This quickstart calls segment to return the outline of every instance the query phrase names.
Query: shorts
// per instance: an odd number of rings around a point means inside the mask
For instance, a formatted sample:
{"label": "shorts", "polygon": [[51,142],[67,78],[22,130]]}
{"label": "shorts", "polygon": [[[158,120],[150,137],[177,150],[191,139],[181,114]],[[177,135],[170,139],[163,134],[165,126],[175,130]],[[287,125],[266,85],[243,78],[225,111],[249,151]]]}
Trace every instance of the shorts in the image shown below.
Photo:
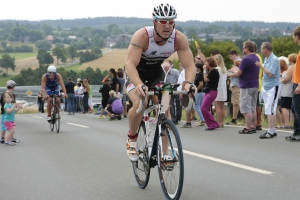
{"label": "shorts", "polygon": [[242,114],[251,113],[256,111],[257,100],[257,96],[258,90],[257,88],[244,88],[246,89],[241,88],[240,91],[240,111]]}
{"label": "shorts", "polygon": [[8,130],[14,128],[15,125],[16,127],[15,122],[11,122],[5,121],[4,124],[6,129]]}
{"label": "shorts", "polygon": [[230,88],[231,92],[231,103],[234,105],[240,104],[240,88],[235,86],[236,87],[232,87]]}
{"label": "shorts", "polygon": [[5,128],[4,121],[4,114],[2,114],[1,119],[1,131],[5,131],[4,132],[8,129]]}
{"label": "shorts", "polygon": [[46,91],[48,95],[55,94],[55,95],[59,95],[60,91],[59,89],[59,85],[58,85],[54,87],[47,87],[46,85]]}
{"label": "shorts", "polygon": [[278,99],[280,95],[280,91],[281,87],[280,85],[278,86],[276,86],[267,91],[262,87],[261,94],[263,98],[264,102],[265,114],[268,115],[276,115],[276,110]]}
{"label": "shorts", "polygon": [[280,103],[281,108],[290,109],[291,109],[292,101],[292,97],[281,97],[281,105]]}
{"label": "shorts", "polygon": [[[141,80],[147,87],[156,85],[163,81],[164,81],[165,75],[164,71],[161,66],[160,68],[155,69],[151,70],[146,70],[137,68],[138,73]],[[131,83],[131,82],[125,72],[124,74],[125,78],[125,84],[127,92],[127,94],[136,87]]]}
{"label": "shorts", "polygon": [[189,101],[189,96],[187,94],[183,94],[182,97],[184,98],[180,98],[180,100],[181,106],[186,107],[184,108],[188,107]]}

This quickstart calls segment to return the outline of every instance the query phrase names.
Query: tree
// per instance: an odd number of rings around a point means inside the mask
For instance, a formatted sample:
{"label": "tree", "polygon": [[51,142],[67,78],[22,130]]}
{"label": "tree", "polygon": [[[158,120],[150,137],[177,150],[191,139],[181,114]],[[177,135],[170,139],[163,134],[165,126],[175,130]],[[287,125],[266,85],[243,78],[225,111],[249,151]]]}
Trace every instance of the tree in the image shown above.
{"label": "tree", "polygon": [[35,44],[35,45],[38,50],[42,50],[42,49],[47,51],[51,49],[52,45],[51,42],[50,42],[47,40],[38,40]]}
{"label": "tree", "polygon": [[45,35],[47,36],[48,35],[52,35],[53,34],[53,30],[55,29],[51,28],[53,27],[47,24],[43,24],[41,29],[42,29]]}
{"label": "tree", "polygon": [[58,65],[58,61],[63,58],[65,58],[65,56],[63,50],[59,48],[54,48],[52,51],[52,55],[57,57],[57,67]]}
{"label": "tree", "polygon": [[39,60],[39,64],[42,65],[49,64],[53,64],[54,60],[52,56],[49,54],[51,53],[49,53],[44,50],[39,50],[38,52],[37,59]]}
{"label": "tree", "polygon": [[15,57],[11,57],[11,56],[7,54],[3,54],[5,55],[2,55],[2,59],[0,59],[0,67],[6,69],[7,74],[8,73],[8,69],[10,68],[14,71],[16,66],[15,63]]}
{"label": "tree", "polygon": [[297,53],[299,52],[299,48],[297,44],[296,44],[291,36],[285,36],[287,37],[276,38],[272,38],[272,45],[274,54],[278,56],[283,56],[288,57],[289,54],[293,53]]}
{"label": "tree", "polygon": [[70,45],[66,50],[72,62],[73,62],[74,59],[78,56],[77,51],[77,50],[74,46]]}

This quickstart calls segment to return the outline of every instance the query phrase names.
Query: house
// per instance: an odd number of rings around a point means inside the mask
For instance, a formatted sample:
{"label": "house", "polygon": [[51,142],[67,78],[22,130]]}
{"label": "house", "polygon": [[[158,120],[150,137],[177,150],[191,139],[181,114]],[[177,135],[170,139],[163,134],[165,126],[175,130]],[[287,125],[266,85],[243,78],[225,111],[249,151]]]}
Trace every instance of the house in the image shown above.
{"label": "house", "polygon": [[45,38],[49,41],[53,41],[54,37],[51,35],[49,35]]}

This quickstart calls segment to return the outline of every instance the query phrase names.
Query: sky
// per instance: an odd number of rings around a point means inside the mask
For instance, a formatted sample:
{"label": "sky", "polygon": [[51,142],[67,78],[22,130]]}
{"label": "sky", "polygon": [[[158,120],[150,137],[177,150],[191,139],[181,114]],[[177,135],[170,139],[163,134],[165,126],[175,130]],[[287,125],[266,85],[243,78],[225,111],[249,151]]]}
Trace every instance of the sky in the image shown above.
{"label": "sky", "polygon": [[299,0],[290,0],[285,3],[273,3],[277,1],[250,0],[252,1],[236,0],[216,0],[212,1],[194,0],[170,0],[169,2],[160,0],[85,0],[81,1],[71,0],[9,0],[1,5],[0,20],[8,19],[37,21],[51,19],[69,19],[103,17],[111,16],[126,17],[150,18],[154,7],[162,3],[170,3],[177,11],[178,16],[177,20],[182,21],[195,20],[211,22],[216,21],[253,21],[276,22],[289,22],[300,23],[299,12]]}

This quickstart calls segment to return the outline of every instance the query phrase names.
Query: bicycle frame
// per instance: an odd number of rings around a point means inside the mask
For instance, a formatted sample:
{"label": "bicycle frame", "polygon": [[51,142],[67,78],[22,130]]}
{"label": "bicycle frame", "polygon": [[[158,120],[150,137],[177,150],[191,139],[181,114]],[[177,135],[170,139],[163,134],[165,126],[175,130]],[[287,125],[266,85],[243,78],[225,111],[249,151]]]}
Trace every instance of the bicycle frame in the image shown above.
{"label": "bicycle frame", "polygon": [[[148,156],[149,162],[150,160],[149,166],[153,168],[157,165],[156,159],[157,153],[157,148],[156,150],[157,145],[156,142],[158,141],[161,147],[161,155],[164,155],[163,151],[164,147],[163,143],[162,138],[161,136],[165,136],[166,133],[167,134],[169,145],[168,149],[169,148],[170,148],[173,156],[173,161],[170,162],[177,162],[177,160],[175,152],[173,146],[172,142],[173,143],[168,131],[165,133],[162,131],[162,127],[163,123],[166,118],[166,114],[164,113],[168,110],[170,99],[170,95],[175,94],[187,94],[187,92],[185,91],[164,91],[158,90],[160,91],[152,91],[147,93],[147,96],[152,95],[157,95],[158,97],[158,103],[157,105],[153,105],[145,109],[143,113],[143,120],[145,124],[146,132],[146,138],[148,149]],[[149,122],[149,118],[148,114],[152,112],[154,109],[158,109],[158,118],[156,126],[154,135],[152,137],[152,130],[150,127]],[[159,140],[157,140],[157,137],[159,137]]]}

